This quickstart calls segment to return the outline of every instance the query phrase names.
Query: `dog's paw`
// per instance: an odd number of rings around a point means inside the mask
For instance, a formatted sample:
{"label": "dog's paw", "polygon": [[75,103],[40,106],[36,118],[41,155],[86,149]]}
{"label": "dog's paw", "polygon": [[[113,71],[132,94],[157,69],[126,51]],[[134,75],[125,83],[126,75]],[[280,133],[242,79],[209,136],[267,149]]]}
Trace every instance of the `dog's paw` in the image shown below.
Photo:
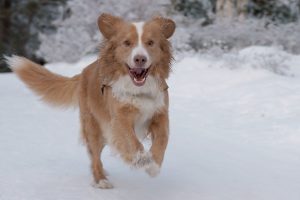
{"label": "dog's paw", "polygon": [[97,183],[93,183],[93,187],[98,188],[105,189],[109,189],[113,188],[113,185],[106,179],[102,179]]}
{"label": "dog's paw", "polygon": [[133,167],[140,169],[144,169],[147,174],[152,177],[154,177],[158,175],[160,171],[160,166],[154,161],[152,157],[151,152],[138,152],[134,160],[133,161]]}
{"label": "dog's paw", "polygon": [[156,177],[160,172],[160,166],[154,161],[152,161],[152,162],[144,167],[145,171],[148,175],[152,177]]}
{"label": "dog's paw", "polygon": [[134,158],[132,163],[133,167],[138,168],[143,168],[153,162],[153,160],[150,152],[139,152],[135,155],[137,156]]}

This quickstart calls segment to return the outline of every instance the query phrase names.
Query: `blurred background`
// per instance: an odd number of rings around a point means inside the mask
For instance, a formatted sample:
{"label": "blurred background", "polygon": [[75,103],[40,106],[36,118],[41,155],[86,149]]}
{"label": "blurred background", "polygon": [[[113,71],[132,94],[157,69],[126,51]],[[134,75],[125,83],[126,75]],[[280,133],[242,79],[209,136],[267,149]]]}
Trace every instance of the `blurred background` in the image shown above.
{"label": "blurred background", "polygon": [[[83,55],[96,53],[101,36],[96,25],[97,17],[103,12],[108,12],[122,17],[128,20],[144,20],[155,15],[161,15],[170,17],[176,21],[178,27],[172,40],[175,53],[179,55],[183,53],[194,54],[205,53],[216,55],[254,45],[277,46],[290,53],[300,54],[300,31],[299,20],[300,0],[165,0],[161,1],[149,0],[129,0],[125,1],[113,0],[108,1],[102,0],[89,0],[85,1],[75,0],[0,0],[0,54],[16,54],[28,57],[42,64],[49,62],[77,62]],[[1,59],[0,64],[0,72],[9,72],[9,70]]]}
{"label": "blurred background", "polygon": [[172,74],[168,80],[170,96],[170,139],[161,174],[156,179],[150,179],[141,171],[132,170],[106,148],[103,154],[104,166],[110,175],[109,178],[115,186],[115,190],[105,191],[95,189],[90,186],[91,174],[88,166],[90,165],[86,150],[78,141],[80,126],[77,110],[57,110],[47,106],[35,95],[12,73],[0,73],[0,200],[79,200],[94,199],[151,200],[155,199],[174,200],[188,199],[195,200],[300,200],[300,194],[300,54],[300,27],[299,20],[300,0],[138,0],[0,0],[0,71],[9,72],[1,56],[15,54],[22,55],[42,64],[51,71],[66,76],[72,76],[81,72],[84,67],[96,60],[101,37],[97,25],[97,17],[105,11],[131,21],[146,20],[155,15],[171,17],[177,23],[177,30],[171,40],[174,51],[174,61],[172,65]]}

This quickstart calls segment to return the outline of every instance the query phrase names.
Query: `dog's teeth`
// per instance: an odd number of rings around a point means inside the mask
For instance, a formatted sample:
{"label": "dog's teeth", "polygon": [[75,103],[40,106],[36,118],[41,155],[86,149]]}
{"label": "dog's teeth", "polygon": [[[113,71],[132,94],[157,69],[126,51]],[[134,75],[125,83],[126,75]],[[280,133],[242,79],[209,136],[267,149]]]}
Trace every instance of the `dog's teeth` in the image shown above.
{"label": "dog's teeth", "polygon": [[144,82],[146,78],[141,79],[143,80],[138,80],[135,78],[134,77],[134,81],[138,83],[140,83]]}

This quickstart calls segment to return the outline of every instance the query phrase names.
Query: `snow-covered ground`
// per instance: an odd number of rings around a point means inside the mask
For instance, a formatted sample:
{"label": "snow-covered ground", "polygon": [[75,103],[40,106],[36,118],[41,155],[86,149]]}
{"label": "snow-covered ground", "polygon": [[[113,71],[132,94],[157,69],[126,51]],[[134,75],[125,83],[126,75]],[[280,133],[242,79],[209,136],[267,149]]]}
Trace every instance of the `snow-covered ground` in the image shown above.
{"label": "snow-covered ground", "polygon": [[[186,57],[174,63],[173,73],[169,81],[170,100],[171,136],[161,174],[156,178],[150,178],[141,171],[132,170],[118,158],[112,155],[109,149],[105,150],[103,158],[105,167],[115,188],[111,190],[94,189],[90,184],[92,179],[89,167],[89,160],[85,148],[79,140],[79,123],[77,110],[59,110],[49,107],[40,101],[12,74],[0,74],[0,200],[76,200],[97,199],[118,200],[183,199],[200,200],[300,200],[300,56],[289,55],[275,48],[251,47],[235,53],[214,57],[205,55]],[[92,55],[75,64],[59,63],[48,65],[48,68],[61,74],[70,75],[80,72],[83,67],[96,58]]]}

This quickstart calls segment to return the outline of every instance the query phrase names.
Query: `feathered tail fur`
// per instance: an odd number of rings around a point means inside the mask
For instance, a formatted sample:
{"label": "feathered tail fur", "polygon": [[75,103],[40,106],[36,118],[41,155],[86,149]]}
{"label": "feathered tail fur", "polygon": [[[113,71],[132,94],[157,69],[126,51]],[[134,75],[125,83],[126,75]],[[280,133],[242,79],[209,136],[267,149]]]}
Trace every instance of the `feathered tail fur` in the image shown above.
{"label": "feathered tail fur", "polygon": [[8,65],[29,88],[42,97],[42,100],[52,105],[57,106],[63,107],[74,106],[78,106],[78,94],[80,78],[80,74],[70,78],[62,76],[51,72],[45,68],[23,57],[16,56],[8,57],[6,56],[5,58]]}

